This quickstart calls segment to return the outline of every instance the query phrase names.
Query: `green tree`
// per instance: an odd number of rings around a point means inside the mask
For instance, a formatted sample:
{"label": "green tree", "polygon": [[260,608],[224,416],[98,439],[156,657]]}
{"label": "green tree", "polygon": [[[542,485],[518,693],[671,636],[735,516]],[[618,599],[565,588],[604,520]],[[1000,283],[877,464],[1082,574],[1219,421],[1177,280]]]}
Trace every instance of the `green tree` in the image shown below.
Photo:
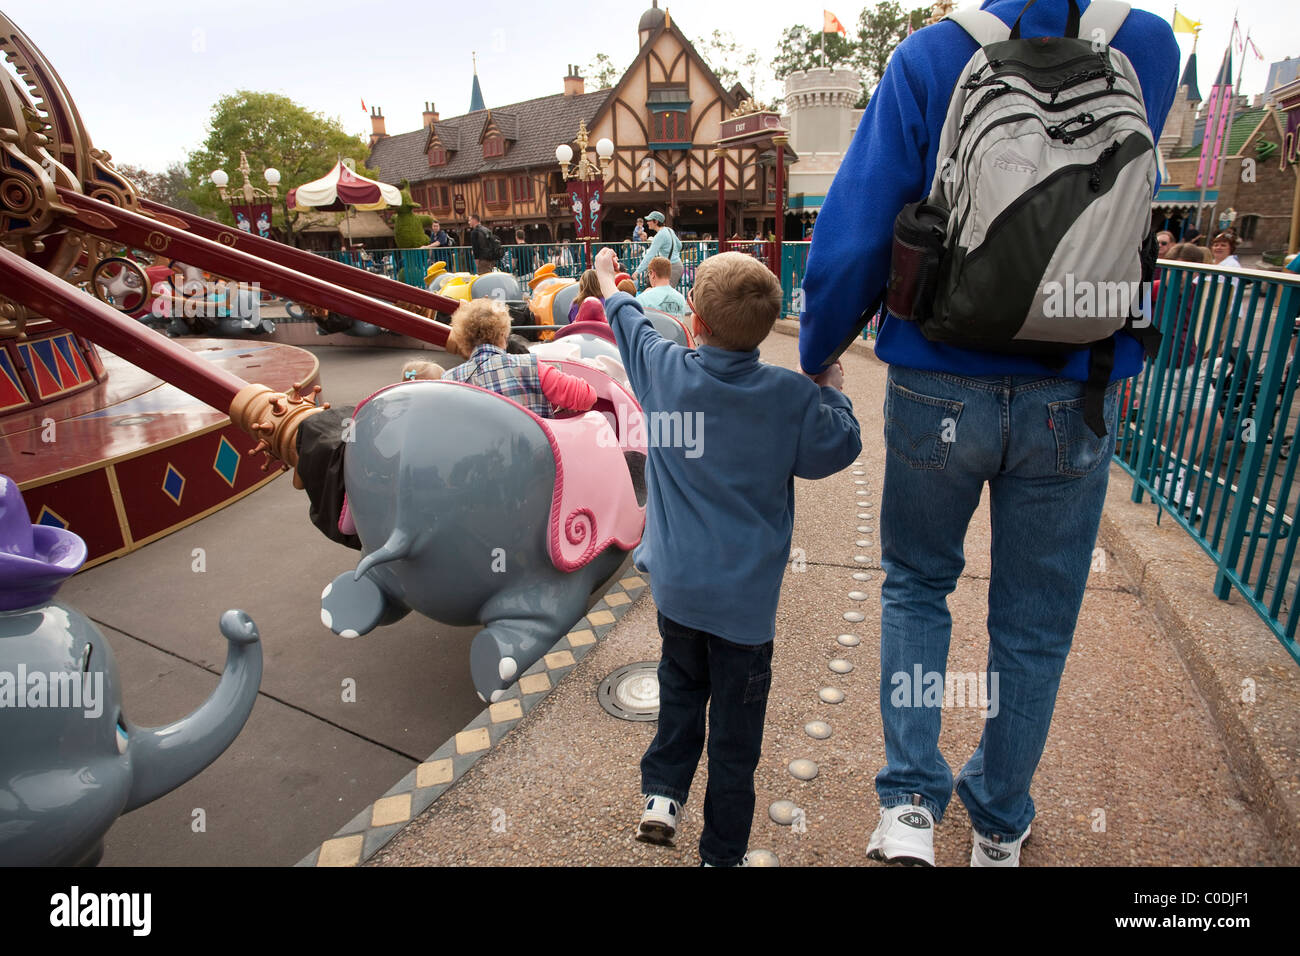
{"label": "green tree", "polygon": [[893,50],[907,35],[909,21],[913,30],[922,27],[931,10],[925,7],[916,8],[905,14],[897,0],[882,0],[873,6],[862,9],[856,30],[847,37],[835,33],[825,34],[802,25],[789,26],[783,33],[772,65],[777,79],[782,79],[791,72],[822,67],[849,67],[858,72],[863,84],[863,93],[856,106],[865,107],[871,91],[880,80]]}
{"label": "green tree", "polygon": [[404,179],[400,184],[402,195],[402,204],[398,207],[394,220],[394,239],[396,247],[402,249],[411,249],[420,247],[428,243],[429,239],[415,212],[416,205],[409,191],[409,182]]}
{"label": "green tree", "polygon": [[339,120],[308,111],[280,94],[240,90],[222,98],[213,106],[207,136],[201,146],[190,153],[186,166],[191,170],[189,196],[203,214],[230,223],[230,210],[208,178],[212,170],[223,169],[231,178],[231,188],[242,185],[238,168],[240,150],[246,152],[256,185],[266,188],[261,179],[263,169],[275,167],[282,175],[279,198],[275,205],[273,224],[280,228],[290,244],[297,245],[300,231],[306,224],[302,212],[287,209],[288,190],[325,175],[341,157],[354,159],[358,174],[376,176],[363,165],[368,152],[367,144],[344,130]]}
{"label": "green tree", "polygon": [[142,196],[184,212],[197,213],[199,210],[189,196],[189,174],[183,163],[173,162],[163,173],[156,173],[137,167],[126,164],[116,164],[116,168],[134,184]]}
{"label": "green tree", "polygon": [[889,59],[897,45],[907,36],[909,21],[913,30],[921,28],[930,12],[927,8],[916,8],[907,13],[896,0],[883,0],[872,7],[864,8],[859,17],[855,46],[856,50],[855,64],[863,78],[864,88],[868,93],[881,81]]}
{"label": "green tree", "polygon": [[854,64],[857,52],[855,43],[835,32],[825,36],[823,53],[823,34],[800,24],[787,28],[782,35],[777,55],[771,62],[776,79],[784,79],[789,73],[823,67],[836,67]]}
{"label": "green tree", "polygon": [[599,90],[611,88],[621,73],[606,54],[598,53],[584,69],[585,76],[593,85],[593,89]]}
{"label": "green tree", "polygon": [[724,89],[731,89],[737,81],[746,86],[752,96],[757,97],[756,87],[758,78],[764,64],[757,50],[739,44],[731,33],[715,29],[709,37],[693,44],[696,50],[715,73]]}

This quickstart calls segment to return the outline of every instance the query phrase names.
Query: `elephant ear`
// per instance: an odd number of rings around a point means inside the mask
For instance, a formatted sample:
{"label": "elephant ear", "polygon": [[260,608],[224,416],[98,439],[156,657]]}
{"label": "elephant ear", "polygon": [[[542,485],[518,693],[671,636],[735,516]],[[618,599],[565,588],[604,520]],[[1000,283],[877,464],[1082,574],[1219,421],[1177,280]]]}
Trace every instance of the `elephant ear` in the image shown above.
{"label": "elephant ear", "polygon": [[[568,573],[583,567],[610,545],[631,551],[640,541],[645,521],[645,508],[639,501],[626,455],[646,455],[646,436],[644,427],[628,428],[629,421],[640,421],[641,408],[629,391],[607,375],[582,362],[560,361],[550,362],[561,371],[584,379],[596,389],[598,398],[593,412],[574,417],[549,420],[537,419],[550,441],[555,459],[556,483],[548,525],[548,551],[554,567]],[[615,418],[611,423],[602,411]],[[629,434],[616,434],[625,427]]]}

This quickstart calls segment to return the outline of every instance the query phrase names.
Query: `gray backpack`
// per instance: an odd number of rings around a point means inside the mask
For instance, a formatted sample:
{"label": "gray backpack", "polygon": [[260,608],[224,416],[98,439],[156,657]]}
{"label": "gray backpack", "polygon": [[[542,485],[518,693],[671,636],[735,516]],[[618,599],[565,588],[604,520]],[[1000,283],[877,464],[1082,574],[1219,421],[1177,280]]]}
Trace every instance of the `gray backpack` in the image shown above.
{"label": "gray backpack", "polygon": [[[943,126],[929,199],[906,208],[898,221],[888,304],[891,313],[916,321],[927,339],[966,348],[1032,356],[1062,363],[1067,351],[1102,342],[1094,351],[1094,384],[1105,385],[1112,361],[1111,336],[1126,325],[1143,324],[1143,265],[1139,255],[1150,229],[1150,205],[1157,177],[1155,148],[1137,76],[1125,54],[1108,46],[1130,11],[1127,2],[1094,0],[1082,16],[1072,0],[1065,37],[1020,38],[1020,17],[1011,29],[987,10],[964,10],[948,15],[981,44],[960,75]],[[1100,424],[1099,406],[1091,420]]]}

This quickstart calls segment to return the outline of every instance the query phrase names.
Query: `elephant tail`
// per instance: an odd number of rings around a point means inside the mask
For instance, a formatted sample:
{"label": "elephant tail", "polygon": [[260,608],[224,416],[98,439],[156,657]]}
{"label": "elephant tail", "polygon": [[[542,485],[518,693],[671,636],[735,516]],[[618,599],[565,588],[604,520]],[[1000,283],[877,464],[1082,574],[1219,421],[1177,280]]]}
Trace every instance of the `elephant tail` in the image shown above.
{"label": "elephant tail", "polygon": [[412,550],[415,539],[414,535],[400,527],[396,527],[392,532],[382,547],[362,558],[358,564],[354,576],[354,580],[358,580],[373,568],[386,563],[408,557]]}

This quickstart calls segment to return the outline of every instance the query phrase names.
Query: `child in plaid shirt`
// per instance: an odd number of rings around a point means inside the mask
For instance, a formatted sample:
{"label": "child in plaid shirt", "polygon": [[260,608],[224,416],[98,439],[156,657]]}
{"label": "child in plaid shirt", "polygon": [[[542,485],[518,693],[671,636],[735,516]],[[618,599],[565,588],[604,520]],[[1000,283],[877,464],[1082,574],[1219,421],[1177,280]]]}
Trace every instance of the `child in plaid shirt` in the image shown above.
{"label": "child in plaid shirt", "polygon": [[461,305],[453,315],[447,350],[468,360],[443,374],[444,379],[468,383],[500,393],[542,417],[554,417],[556,407],[586,412],[596,403],[596,391],[587,381],[541,363],[532,354],[510,354],[505,351],[510,329],[510,316],[504,304],[493,299],[476,299]]}

